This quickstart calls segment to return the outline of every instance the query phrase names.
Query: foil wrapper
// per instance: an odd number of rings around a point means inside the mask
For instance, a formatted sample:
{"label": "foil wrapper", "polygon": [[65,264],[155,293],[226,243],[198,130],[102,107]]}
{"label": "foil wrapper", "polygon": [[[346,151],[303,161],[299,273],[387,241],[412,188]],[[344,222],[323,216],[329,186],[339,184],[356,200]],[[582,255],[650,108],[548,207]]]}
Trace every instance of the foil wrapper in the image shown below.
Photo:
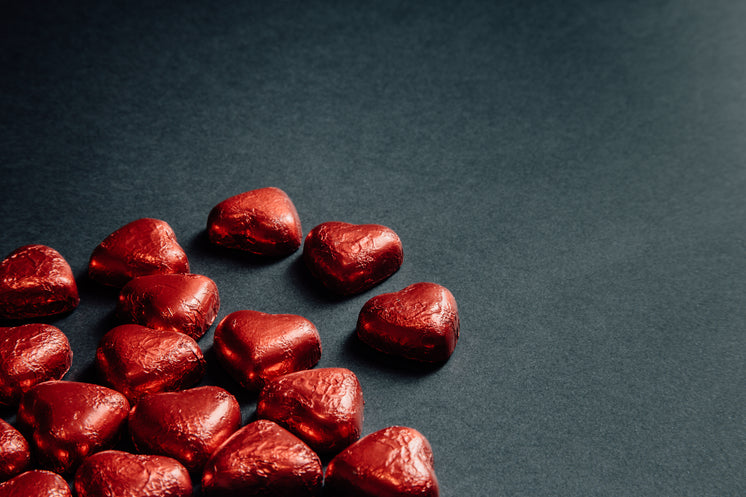
{"label": "foil wrapper", "polygon": [[105,381],[116,390],[124,394],[130,402],[135,403],[145,395],[158,392],[181,390],[192,386],[201,380],[206,370],[206,362],[199,346],[192,338],[180,332],[169,330],[156,330],[139,325],[129,324],[115,327],[102,338],[96,353],[96,364]]}
{"label": "foil wrapper", "polygon": [[96,282],[109,286],[121,287],[134,277],[156,274],[189,273],[189,265],[186,253],[177,241],[174,231],[165,221],[148,218],[143,218],[131,222],[112,233],[101,242],[94,250],[89,261],[88,270],[89,277]]}
{"label": "foil wrapper", "polygon": [[193,492],[192,484],[188,471],[173,458],[155,455],[138,455],[120,451],[108,450],[96,454],[86,459],[77,471],[73,484],[77,497],[191,497]]}
{"label": "foil wrapper", "polygon": [[71,311],[77,307],[80,301],[77,286],[70,266],[60,253],[50,247],[42,245],[27,245],[17,249],[0,263],[0,319],[13,320],[23,320],[60,314]]}
{"label": "foil wrapper", "polygon": [[323,368],[292,373],[269,380],[261,392],[258,400],[257,409],[258,417],[275,421],[296,435],[318,453],[336,453],[358,440],[362,431],[364,400],[361,386],[354,372],[344,368]]}
{"label": "foil wrapper", "polygon": [[446,361],[454,351],[460,332],[460,321],[456,301],[450,291],[441,285],[423,282],[411,285],[397,292],[382,294],[368,300],[359,313],[356,332],[361,341],[382,352],[418,361],[435,363]]}
{"label": "foil wrapper", "polygon": [[63,474],[73,471],[88,456],[113,445],[117,439],[129,413],[130,405],[126,398],[117,391],[97,385],[79,382],[57,381],[51,381],[37,384],[25,394],[20,403],[17,418],[20,431],[29,434],[37,461],[41,467]]}
{"label": "foil wrapper", "polygon": [[433,465],[433,456],[430,444],[423,435],[416,430],[408,427],[392,426],[368,435],[338,454],[329,464],[326,471],[325,494],[334,497],[345,497],[353,495],[357,497],[439,497],[439,488]]}
{"label": "foil wrapper", "polygon": [[322,486],[323,476],[320,459],[305,443],[277,424],[267,420],[258,420],[243,427],[222,444],[207,463],[202,478],[202,491],[207,496],[226,497],[252,495],[273,495],[289,497],[317,497]]}
{"label": "foil wrapper", "polygon": [[13,405],[17,404],[23,394],[36,384],[46,381],[61,379],[71,367],[73,355],[68,338],[60,329],[48,324],[34,323],[15,327],[0,328],[0,404]]}
{"label": "foil wrapper", "polygon": [[223,389],[215,386],[204,386],[178,392],[159,393],[145,396],[130,412],[128,426],[133,443],[139,452],[169,456],[177,460],[192,472],[201,471],[211,454],[231,435],[241,427],[241,416],[240,407],[235,397]]}
{"label": "foil wrapper", "polygon": [[20,432],[4,420],[0,419],[0,481],[4,481],[21,473],[28,468],[30,461],[30,448],[28,443]]}
{"label": "foil wrapper", "polygon": [[137,324],[159,330],[180,331],[197,341],[207,330],[216,318],[220,303],[217,287],[213,280],[203,275],[191,274],[165,274],[138,277],[126,284],[120,292],[117,309],[117,313],[123,321]]}
{"label": "foil wrapper", "polygon": [[244,310],[229,314],[216,327],[213,347],[217,357],[224,369],[245,388],[252,391],[259,391],[267,379],[288,373],[313,367],[319,361],[322,351],[319,333],[313,323],[301,316],[285,314],[271,314],[248,310]]}
{"label": "foil wrapper", "polygon": [[217,204],[211,211],[208,217],[207,228],[208,237],[212,243],[227,248],[240,250],[263,256],[271,256],[275,257],[286,256],[296,251],[301,246],[302,232],[301,224],[296,208],[286,193],[279,188],[269,187],[247,192],[231,197]]}
{"label": "foil wrapper", "polygon": [[33,496],[56,497],[72,497],[71,491],[65,480],[59,475],[50,471],[38,470],[34,470],[23,473],[4,483],[0,484],[0,496],[5,497],[29,497]]}
{"label": "foil wrapper", "polygon": [[347,295],[355,294],[370,289],[395,273],[403,262],[403,250],[401,241],[394,231],[384,226],[372,224],[357,225],[340,222],[326,222],[315,227],[306,237],[303,250],[303,258],[311,273],[328,289],[338,294]]}

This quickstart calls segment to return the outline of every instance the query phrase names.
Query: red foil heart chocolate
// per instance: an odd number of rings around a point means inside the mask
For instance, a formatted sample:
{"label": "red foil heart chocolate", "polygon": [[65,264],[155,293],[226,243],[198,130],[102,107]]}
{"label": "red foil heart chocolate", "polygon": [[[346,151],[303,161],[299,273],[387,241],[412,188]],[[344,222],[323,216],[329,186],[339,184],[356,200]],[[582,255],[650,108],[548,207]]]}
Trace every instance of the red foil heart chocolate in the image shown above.
{"label": "red foil heart chocolate", "polygon": [[376,432],[366,436],[337,455],[329,464],[326,471],[325,494],[334,497],[430,497],[439,497],[439,488],[433,467],[433,454],[429,443],[422,434],[412,428],[393,426]]}
{"label": "red foil heart chocolate", "polygon": [[311,273],[329,289],[339,294],[348,295],[362,292],[371,288],[395,273],[402,264],[403,256],[402,242],[394,231],[384,226],[372,224],[357,225],[340,222],[326,222],[315,227],[306,237],[303,252],[304,260]]}
{"label": "red foil heart chocolate", "polygon": [[19,407],[17,419],[20,431],[29,433],[36,457],[41,466],[59,473],[65,473],[75,468],[84,458],[113,444],[129,412],[129,403],[123,395],[111,389],[93,384],[63,381],[49,381],[34,386],[23,397]]}
{"label": "red foil heart chocolate", "polygon": [[20,432],[4,420],[0,419],[0,481],[6,480],[24,471],[28,466],[30,462],[30,449],[27,442]]}
{"label": "red foil heart chocolate", "polygon": [[240,428],[241,422],[240,406],[234,396],[223,389],[215,386],[204,386],[179,392],[159,393],[146,396],[131,410],[129,417],[129,430],[134,444],[139,452],[169,456],[177,460],[191,471],[201,470],[209,457],[227,438]]}
{"label": "red foil heart chocolate", "polygon": [[34,470],[23,473],[4,483],[0,484],[0,497],[73,497],[70,489],[65,480],[59,475],[53,472],[38,470]]}
{"label": "red foil heart chocolate", "polygon": [[17,249],[0,263],[0,319],[19,320],[49,316],[68,312],[76,308],[79,303],[78,289],[70,266],[60,253],[50,247],[42,245],[27,245]]}
{"label": "red foil heart chocolate", "polygon": [[383,294],[372,298],[365,304],[360,312],[357,324],[357,336],[368,345],[382,352],[424,362],[439,362],[447,360],[454,350],[459,336],[460,323],[456,301],[450,291],[443,286],[432,283],[416,283],[396,292]]}
{"label": "red foil heart chocolate", "polygon": [[323,478],[322,467],[318,456],[302,441],[278,425],[268,420],[259,420],[247,425],[235,433],[215,452],[206,465],[202,480],[202,492],[208,496],[241,496],[246,495],[296,497],[316,497],[321,489]]}
{"label": "red foil heart chocolate", "polygon": [[83,462],[75,475],[74,484],[75,493],[79,497],[191,497],[193,489],[189,473],[179,462],[171,458],[157,455],[137,455],[119,451],[109,450],[92,455]]}
{"label": "red foil heart chocolate", "polygon": [[153,329],[178,331],[184,333],[197,340],[203,335],[216,318],[220,303],[217,287],[213,280],[205,276],[196,274],[164,274],[145,276],[135,278],[125,285],[120,292],[117,310],[120,317],[125,321],[142,325]]}
{"label": "red foil heart chocolate", "polygon": [[68,339],[63,332],[54,326],[38,323],[33,323],[16,327],[0,328],[0,404],[14,405],[19,401],[22,394],[33,386],[44,381],[61,379],[70,368],[73,355]]}
{"label": "red foil heart chocolate", "polygon": [[228,248],[242,250],[259,255],[270,256],[284,256],[295,252],[300,246],[302,238],[301,224],[296,208],[285,192],[278,188],[270,187],[250,191],[226,199],[213,208],[208,217],[207,230],[210,242]]}
{"label": "red foil heart chocolate", "polygon": [[327,453],[337,452],[359,439],[362,430],[364,401],[361,386],[356,376],[352,371],[342,368],[325,368],[295,372],[269,380],[260,394],[257,409],[258,417],[272,420],[289,430],[304,441],[316,452]]}
{"label": "red foil heart chocolate", "polygon": [[200,348],[192,338],[180,332],[168,330],[157,330],[134,324],[116,326],[102,338],[96,353],[96,363],[106,382],[127,397],[129,401],[135,403],[145,394],[167,391],[181,390],[197,383],[203,377],[206,370],[206,362]]}
{"label": "red foil heart chocolate", "polygon": [[321,345],[319,333],[313,323],[301,316],[285,314],[270,314],[248,310],[233,312],[224,318],[216,327],[213,346],[217,357],[226,371],[245,388],[254,391],[261,389],[266,379],[292,372],[313,367],[319,361],[321,354]]}
{"label": "red foil heart chocolate", "polygon": [[189,273],[189,266],[186,254],[177,241],[174,231],[165,221],[148,218],[142,218],[129,223],[112,233],[95,248],[89,261],[88,274],[91,279],[107,286],[121,287],[134,277],[156,274]]}

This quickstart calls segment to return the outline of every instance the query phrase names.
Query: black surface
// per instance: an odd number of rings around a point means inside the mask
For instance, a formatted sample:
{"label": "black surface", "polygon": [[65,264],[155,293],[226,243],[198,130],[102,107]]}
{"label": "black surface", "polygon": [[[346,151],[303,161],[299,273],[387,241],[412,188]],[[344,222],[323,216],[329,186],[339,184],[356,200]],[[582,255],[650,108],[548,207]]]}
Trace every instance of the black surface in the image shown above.
{"label": "black surface", "polygon": [[[196,271],[216,280],[223,300],[219,318],[241,308],[301,314],[318,325],[325,349],[319,366],[347,366],[359,375],[366,399],[365,434],[396,423],[417,428],[431,441],[443,496],[744,495],[746,271],[744,225],[746,218],[746,2],[646,1],[623,2],[244,2],[225,5],[221,2],[2,2],[0,17],[0,168],[0,253],[28,243],[50,244],[67,258],[79,280],[83,302],[73,314],[53,322],[69,335],[76,356],[68,379],[89,379],[96,342],[113,324],[114,295],[86,281],[85,268],[92,249],[111,231],[139,217],[157,217],[172,224]],[[204,240],[204,227],[210,207],[228,196],[263,186],[279,186],[294,200],[306,231],[326,220],[385,224],[402,237],[406,258],[400,272],[373,290],[349,299],[330,298],[309,279],[298,254],[268,263],[213,250]],[[439,369],[412,369],[369,353],[352,335],[358,311],[369,297],[422,280],[447,285],[459,301],[462,337],[452,358]],[[256,400],[225,379],[210,354],[212,330],[199,342],[212,362],[210,380],[228,386],[242,401],[245,422],[253,413]]]}

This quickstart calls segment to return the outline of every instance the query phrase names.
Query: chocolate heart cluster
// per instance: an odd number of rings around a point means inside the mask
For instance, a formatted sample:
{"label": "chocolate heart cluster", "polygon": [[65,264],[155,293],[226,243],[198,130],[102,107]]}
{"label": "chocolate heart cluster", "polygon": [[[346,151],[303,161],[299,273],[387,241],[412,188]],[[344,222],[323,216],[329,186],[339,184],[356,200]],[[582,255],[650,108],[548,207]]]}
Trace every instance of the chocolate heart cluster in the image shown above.
{"label": "chocolate heart cluster", "polygon": [[[34,488],[48,488],[46,495],[71,495],[65,481],[46,471],[28,471],[32,455],[38,466],[60,474],[74,474],[74,488],[77,496],[191,496],[193,476],[200,476],[204,495],[315,496],[324,486],[325,496],[434,497],[439,494],[431,447],[423,435],[410,427],[393,426],[362,437],[364,399],[361,385],[353,371],[342,368],[313,369],[322,355],[321,337],[314,324],[301,316],[240,310],[225,316],[216,327],[213,346],[220,365],[244,388],[258,393],[257,420],[241,428],[240,406],[232,394],[217,386],[194,387],[205,374],[206,361],[197,342],[215,321],[221,303],[216,284],[207,276],[189,273],[188,259],[167,222],[146,217],[127,224],[108,236],[92,253],[87,271],[91,280],[120,289],[116,314],[125,323],[112,329],[101,340],[94,360],[105,386],[61,380],[71,366],[72,352],[64,333],[50,325],[36,323],[0,329],[0,404],[19,405],[17,420],[20,432],[5,422],[0,423],[0,482],[0,496],[24,494]],[[459,315],[454,297],[444,286],[424,282],[369,299],[358,314],[356,335],[375,350],[415,361],[435,363],[449,359],[459,337]],[[383,225],[326,222],[310,230],[303,245],[303,259],[311,274],[330,291],[348,296],[368,290],[395,273],[403,262],[402,244],[396,233]],[[214,206],[208,217],[207,233],[212,244],[269,257],[287,256],[300,248],[302,231],[297,211],[288,196],[278,188],[264,188],[234,196]],[[0,264],[0,318],[15,320],[33,319],[72,311],[80,302],[71,269],[59,252],[39,244],[20,247]],[[139,455],[110,450],[125,427]],[[319,454],[332,457],[324,475]]]}

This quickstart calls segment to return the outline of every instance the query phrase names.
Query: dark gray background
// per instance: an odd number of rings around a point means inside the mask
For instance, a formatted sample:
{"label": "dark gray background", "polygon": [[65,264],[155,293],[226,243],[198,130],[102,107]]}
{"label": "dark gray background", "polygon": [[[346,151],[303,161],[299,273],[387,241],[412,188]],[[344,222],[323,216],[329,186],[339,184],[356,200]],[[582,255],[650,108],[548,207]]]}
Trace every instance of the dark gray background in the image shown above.
{"label": "dark gray background", "polygon": [[[51,245],[68,259],[78,279],[83,301],[70,316],[52,321],[69,335],[76,356],[68,379],[93,380],[92,361],[98,340],[113,324],[114,295],[85,280],[90,251],[109,233],[138,217],[156,217],[171,223],[195,271],[212,277],[221,289],[220,318],[240,308],[301,314],[319,326],[324,350],[319,366],[345,366],[357,372],[365,391],[365,434],[393,424],[415,427],[431,441],[443,496],[744,495],[746,268],[744,226],[746,219],[746,3],[734,1],[361,2],[2,2],[0,13],[0,168],[0,253],[31,242]],[[399,272],[375,289],[349,299],[332,298],[311,281],[297,254],[270,263],[214,250],[203,239],[209,208],[228,196],[266,185],[283,188],[297,205],[305,231],[326,220],[387,224],[404,240],[405,260]],[[352,337],[358,311],[369,297],[421,281],[442,283],[456,295],[462,318],[461,339],[452,358],[440,368],[418,369],[370,353]],[[212,330],[199,342],[212,364],[208,381],[223,384],[240,397],[247,422],[256,403],[222,375],[210,353]]]}

